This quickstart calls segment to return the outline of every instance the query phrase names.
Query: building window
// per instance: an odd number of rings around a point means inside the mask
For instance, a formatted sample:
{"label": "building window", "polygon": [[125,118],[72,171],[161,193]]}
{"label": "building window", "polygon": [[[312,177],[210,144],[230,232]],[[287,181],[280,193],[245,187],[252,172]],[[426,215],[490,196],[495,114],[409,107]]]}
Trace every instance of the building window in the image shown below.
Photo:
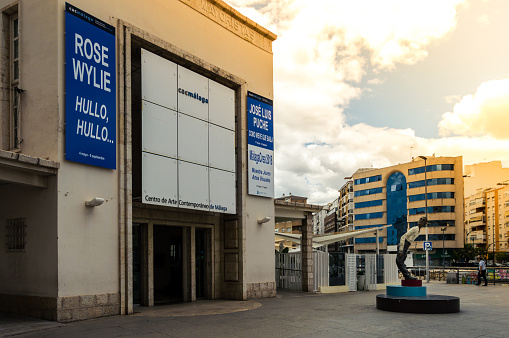
{"label": "building window", "polygon": [[25,252],[25,242],[26,232],[25,230],[26,226],[25,222],[25,218],[16,218],[12,219],[7,219],[6,224],[6,252]]}
{"label": "building window", "polygon": [[[427,222],[427,227],[443,227],[448,226],[450,227],[455,226],[455,220],[431,220]],[[411,228],[418,225],[418,222],[408,222],[409,226],[409,228]]]}
{"label": "building window", "polygon": [[[438,185],[449,185],[447,184],[453,185],[454,183],[454,178],[435,178],[433,179],[427,179],[427,186]],[[423,187],[426,185],[424,180],[420,180],[422,181],[417,181],[408,183],[408,185],[409,189],[421,187]]]}
{"label": "building window", "polygon": [[19,88],[20,72],[20,38],[19,19],[17,13],[10,16],[10,22],[10,90],[10,110],[11,114],[10,123],[11,134],[10,141],[10,146],[11,150],[19,149],[20,143],[20,92]]}
{"label": "building window", "polygon": [[[435,192],[433,193],[428,193],[427,195],[427,199],[429,200],[433,199],[437,199],[454,198],[454,192]],[[409,202],[424,200],[425,200],[425,194],[415,194],[417,195],[412,195],[408,196]]]}
{"label": "building window", "polygon": [[374,212],[376,213],[371,213],[359,214],[355,215],[355,220],[360,220],[371,219],[382,218],[383,216],[383,212]]}
{"label": "building window", "polygon": [[380,181],[382,180],[382,176],[380,175],[376,175],[374,176],[358,179],[357,178],[354,182],[355,185],[363,184]]}
{"label": "building window", "polygon": [[439,164],[435,165],[430,165],[426,166],[426,170],[422,167],[415,168],[407,170],[409,175],[413,175],[426,172],[441,171],[446,171],[444,170],[453,171],[454,169],[454,164]]}
{"label": "building window", "polygon": [[383,204],[383,200],[375,200],[371,201],[361,202],[355,203],[355,208],[364,208],[369,207],[380,206]]}
{"label": "building window", "polygon": [[[450,212],[454,212],[456,207],[452,206],[433,206],[427,208],[427,214],[433,213]],[[409,209],[409,215],[424,214],[426,213],[426,210],[423,206],[422,208],[415,208]]]}
{"label": "building window", "polygon": [[[377,187],[379,188],[374,188],[370,189],[355,191],[353,196],[358,197],[367,195],[371,195],[384,192],[382,187]],[[349,202],[353,202],[353,200],[349,200]]]}

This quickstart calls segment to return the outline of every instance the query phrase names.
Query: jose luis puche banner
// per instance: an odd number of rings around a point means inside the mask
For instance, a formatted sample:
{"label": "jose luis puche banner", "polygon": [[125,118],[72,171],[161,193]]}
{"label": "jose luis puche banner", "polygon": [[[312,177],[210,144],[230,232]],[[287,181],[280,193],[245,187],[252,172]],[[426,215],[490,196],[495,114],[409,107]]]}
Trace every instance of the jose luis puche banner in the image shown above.
{"label": "jose luis puche banner", "polygon": [[273,101],[251,92],[247,92],[248,142],[248,193],[252,195],[268,197],[274,198],[274,144],[273,121]]}
{"label": "jose luis puche banner", "polygon": [[65,77],[66,81],[65,88],[66,129],[65,158],[72,161],[116,170],[116,83],[115,28],[110,25],[71,5],[66,2],[65,23]]}

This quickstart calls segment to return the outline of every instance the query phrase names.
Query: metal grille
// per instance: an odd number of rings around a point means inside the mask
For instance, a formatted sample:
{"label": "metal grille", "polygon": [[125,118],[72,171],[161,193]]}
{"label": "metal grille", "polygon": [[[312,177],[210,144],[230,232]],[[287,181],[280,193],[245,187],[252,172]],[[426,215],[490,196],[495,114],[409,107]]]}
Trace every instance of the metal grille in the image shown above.
{"label": "metal grille", "polygon": [[26,241],[25,243],[26,232],[25,230],[26,226],[25,222],[25,218],[16,218],[12,219],[7,219],[6,224],[6,252],[25,252],[25,247]]}

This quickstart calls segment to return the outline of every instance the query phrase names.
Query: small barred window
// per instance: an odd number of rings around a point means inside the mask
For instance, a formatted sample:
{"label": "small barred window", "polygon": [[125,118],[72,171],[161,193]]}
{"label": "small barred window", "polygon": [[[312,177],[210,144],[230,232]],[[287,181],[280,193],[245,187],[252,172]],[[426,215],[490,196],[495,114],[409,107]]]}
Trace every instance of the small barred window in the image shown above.
{"label": "small barred window", "polygon": [[7,252],[25,252],[25,247],[26,241],[25,243],[26,232],[25,230],[26,226],[25,222],[25,218],[16,218],[12,219],[7,219],[6,224],[6,248]]}

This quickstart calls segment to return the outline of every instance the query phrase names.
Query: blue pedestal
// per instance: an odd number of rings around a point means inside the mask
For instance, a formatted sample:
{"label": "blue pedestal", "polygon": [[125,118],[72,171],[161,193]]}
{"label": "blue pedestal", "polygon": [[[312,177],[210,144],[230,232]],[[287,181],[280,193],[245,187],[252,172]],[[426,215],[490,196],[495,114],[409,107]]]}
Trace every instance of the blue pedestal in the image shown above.
{"label": "blue pedestal", "polygon": [[388,296],[401,297],[425,297],[426,295],[426,287],[420,286],[422,287],[410,287],[395,285],[388,285],[386,288],[386,293]]}

